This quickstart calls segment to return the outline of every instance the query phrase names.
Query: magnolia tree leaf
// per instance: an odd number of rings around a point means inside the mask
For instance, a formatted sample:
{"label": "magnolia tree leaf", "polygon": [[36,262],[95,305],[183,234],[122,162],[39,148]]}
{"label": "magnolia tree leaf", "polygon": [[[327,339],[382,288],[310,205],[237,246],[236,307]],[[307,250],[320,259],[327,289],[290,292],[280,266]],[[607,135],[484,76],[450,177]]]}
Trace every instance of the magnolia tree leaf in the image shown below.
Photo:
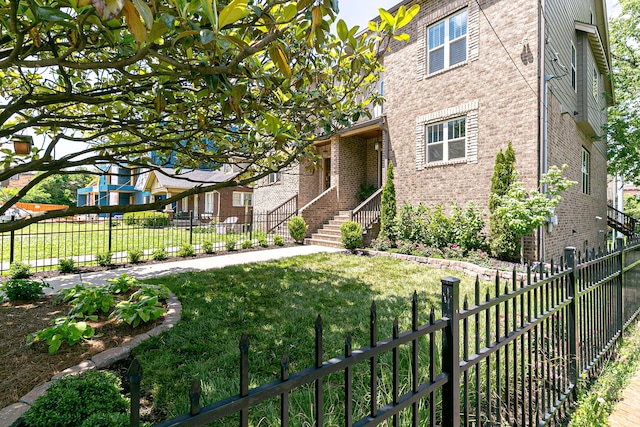
{"label": "magnolia tree leaf", "polygon": [[248,0],[233,0],[221,11],[218,20],[218,28],[222,29],[226,26],[231,24],[243,18],[247,11],[248,5]]}
{"label": "magnolia tree leaf", "polygon": [[131,32],[139,45],[143,43],[146,40],[147,34],[145,27],[141,20],[137,10],[133,4],[130,0],[125,0],[124,6],[124,10],[128,28]]}
{"label": "magnolia tree leaf", "polygon": [[113,19],[120,15],[125,6],[125,0],[91,0],[91,2],[100,16],[103,21],[108,21]]}

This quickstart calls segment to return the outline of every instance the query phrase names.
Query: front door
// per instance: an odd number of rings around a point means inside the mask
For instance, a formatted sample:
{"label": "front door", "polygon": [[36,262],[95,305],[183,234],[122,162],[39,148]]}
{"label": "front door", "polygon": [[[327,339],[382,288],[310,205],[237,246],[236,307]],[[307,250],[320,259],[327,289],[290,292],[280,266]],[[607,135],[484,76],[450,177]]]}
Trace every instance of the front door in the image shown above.
{"label": "front door", "polygon": [[331,160],[330,158],[326,158],[325,160],[324,158],[324,191],[328,190],[331,186]]}

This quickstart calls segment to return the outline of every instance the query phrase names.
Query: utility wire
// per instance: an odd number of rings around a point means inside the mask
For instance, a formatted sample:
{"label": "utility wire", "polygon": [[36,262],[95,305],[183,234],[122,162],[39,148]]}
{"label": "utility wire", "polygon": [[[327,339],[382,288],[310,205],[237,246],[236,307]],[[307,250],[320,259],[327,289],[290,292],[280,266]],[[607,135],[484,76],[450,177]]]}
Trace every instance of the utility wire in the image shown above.
{"label": "utility wire", "polygon": [[487,22],[498,40],[507,54],[510,60],[514,65],[516,69],[534,95],[538,96],[538,92],[532,87],[516,63],[503,42],[489,19],[480,5],[479,0],[475,0],[478,6],[484,17]]}

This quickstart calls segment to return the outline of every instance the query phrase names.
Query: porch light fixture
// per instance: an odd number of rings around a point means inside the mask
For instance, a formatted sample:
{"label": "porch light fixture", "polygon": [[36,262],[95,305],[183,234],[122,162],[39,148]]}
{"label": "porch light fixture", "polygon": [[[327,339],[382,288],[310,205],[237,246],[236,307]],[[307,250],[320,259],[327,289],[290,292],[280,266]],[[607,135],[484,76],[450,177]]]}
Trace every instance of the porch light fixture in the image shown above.
{"label": "porch light fixture", "polygon": [[14,152],[17,154],[25,155],[30,153],[33,144],[33,140],[32,136],[28,135],[14,135],[11,139],[13,143],[14,147]]}
{"label": "porch light fixture", "polygon": [[381,150],[380,149],[380,142],[375,142],[374,146],[374,150],[377,151]]}

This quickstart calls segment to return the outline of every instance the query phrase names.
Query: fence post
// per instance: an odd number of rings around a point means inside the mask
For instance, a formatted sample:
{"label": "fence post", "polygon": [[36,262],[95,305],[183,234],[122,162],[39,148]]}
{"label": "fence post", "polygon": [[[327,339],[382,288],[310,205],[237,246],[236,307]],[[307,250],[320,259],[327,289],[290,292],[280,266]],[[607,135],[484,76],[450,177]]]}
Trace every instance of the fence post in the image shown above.
{"label": "fence post", "polygon": [[[13,264],[14,260],[15,249],[15,230],[12,229],[10,232],[10,250],[9,261],[10,265]],[[15,217],[12,214],[11,218],[11,222],[15,220]]]}
{"label": "fence post", "polygon": [[108,252],[111,253],[112,249],[112,214],[110,211],[108,219]]}
{"label": "fence post", "polygon": [[[245,398],[248,394],[249,386],[249,372],[248,363],[249,341],[248,335],[244,332],[240,341],[239,347],[241,355],[240,372],[240,396]],[[248,407],[242,409],[240,412],[240,426],[244,427],[248,426]]]}
{"label": "fence post", "polygon": [[190,221],[189,228],[189,244],[193,245],[193,211],[189,211],[189,223]]}
{"label": "fence post", "polygon": [[141,366],[137,359],[134,358],[127,372],[127,374],[130,384],[130,427],[139,427],[139,417],[140,395],[140,385],[142,377],[142,371]]}
{"label": "fence post", "polygon": [[[578,378],[579,360],[577,326],[578,305],[577,296],[578,293],[577,282],[575,275],[575,263],[576,247],[567,247],[564,251],[564,258],[566,261],[569,272],[567,285],[568,296],[571,300],[567,308],[568,335],[569,345],[568,351],[569,363],[569,380],[572,385],[577,385]],[[576,390],[574,386],[574,398]]]}
{"label": "fence post", "polygon": [[617,281],[618,287],[618,294],[617,309],[619,318],[617,326],[621,336],[622,336],[625,322],[626,320],[624,314],[624,293],[625,285],[624,287],[625,278],[624,269],[625,265],[624,260],[624,239],[620,237],[616,240],[617,242],[618,258],[619,280]]}
{"label": "fence post", "polygon": [[460,356],[459,299],[459,288],[460,280],[452,277],[441,278],[442,288],[442,308],[443,316],[448,317],[448,325],[443,332],[442,343],[443,371],[448,374],[448,381],[443,387],[443,396],[442,425],[445,427],[460,427]]}

